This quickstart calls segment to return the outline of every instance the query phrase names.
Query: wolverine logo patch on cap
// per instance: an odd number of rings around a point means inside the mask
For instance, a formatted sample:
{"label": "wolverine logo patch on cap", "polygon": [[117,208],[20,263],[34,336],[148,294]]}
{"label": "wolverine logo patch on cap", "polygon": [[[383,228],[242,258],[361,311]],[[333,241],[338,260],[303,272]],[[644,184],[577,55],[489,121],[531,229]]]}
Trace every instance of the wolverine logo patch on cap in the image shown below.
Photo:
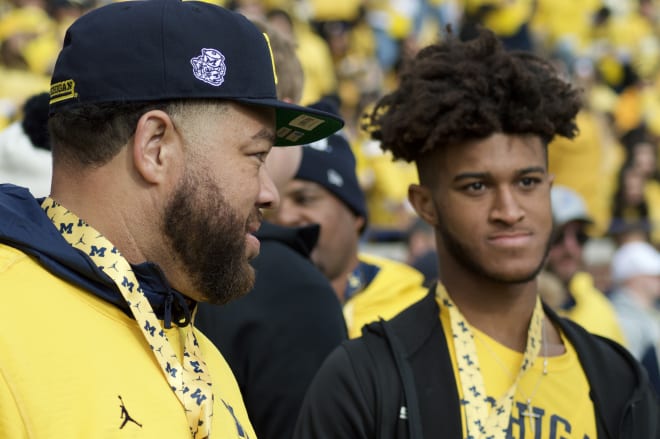
{"label": "wolverine logo patch on cap", "polygon": [[[328,136],[342,128],[343,121],[337,112],[305,107],[277,99],[277,74],[269,39],[257,26],[241,14],[214,4],[222,2],[167,0],[135,1],[109,2],[79,17],[67,30],[63,45],[53,69],[49,115],[55,114],[80,105],[107,103],[156,102],[192,99],[229,100],[240,104],[266,107],[274,109],[276,137],[273,146],[304,145]],[[139,41],[139,50],[126,50],[135,46],[136,37]]]}
{"label": "wolverine logo patch on cap", "polygon": [[220,86],[224,81],[224,77],[226,72],[225,57],[221,52],[215,49],[203,48],[201,51],[201,55],[192,58],[190,61],[193,67],[193,72],[196,78],[214,86]]}

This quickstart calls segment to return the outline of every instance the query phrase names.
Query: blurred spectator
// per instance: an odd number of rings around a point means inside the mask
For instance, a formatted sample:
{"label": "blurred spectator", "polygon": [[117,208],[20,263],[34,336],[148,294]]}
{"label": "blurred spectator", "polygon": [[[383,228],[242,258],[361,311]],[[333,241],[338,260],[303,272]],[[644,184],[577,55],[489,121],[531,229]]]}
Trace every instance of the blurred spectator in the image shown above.
{"label": "blurred spectator", "polygon": [[630,165],[639,171],[645,179],[657,179],[660,174],[659,170],[657,138],[653,136],[645,125],[640,125],[621,136],[621,141],[627,158]]}
{"label": "blurred spectator", "polygon": [[347,122],[344,129],[347,135],[353,140],[360,135],[356,124],[364,107],[370,104],[382,94],[385,72],[378,63],[376,53],[378,46],[375,35],[369,25],[363,7],[352,9],[351,14],[345,13],[341,15],[334,14],[314,15],[312,22],[313,29],[323,38],[329,48],[337,81],[336,93],[339,98],[340,106],[339,110]]}
{"label": "blurred spectator", "polygon": [[589,331],[612,339],[624,345],[626,343],[613,308],[604,294],[595,288],[592,277],[583,268],[583,247],[589,238],[586,232],[586,226],[592,222],[583,200],[577,192],[567,187],[554,185],[551,190],[551,198],[554,227],[553,239],[548,254],[546,267],[547,273],[556,277],[563,287],[559,297],[554,296],[552,300],[558,313],[571,319],[583,326]]}
{"label": "blurred spectator", "polygon": [[621,243],[629,240],[628,235],[632,234],[636,236],[642,234],[645,240],[649,240],[656,245],[660,244],[660,182],[653,178],[649,179],[645,177],[644,171],[634,164],[632,156],[623,164],[619,173],[617,189],[612,200],[612,214],[608,233]]}
{"label": "blurred spectator", "polygon": [[592,277],[596,289],[608,296],[612,288],[611,271],[611,259],[617,247],[616,241],[608,237],[602,237],[600,238],[592,238],[587,241],[583,248],[583,260],[585,269]]}
{"label": "blurred spectator", "polygon": [[[389,156],[378,155],[359,127],[360,114],[385,92],[397,85],[399,68],[422,46],[440,39],[439,28],[451,22],[455,33],[462,32],[467,36],[477,25],[489,27],[511,48],[528,49],[544,55],[563,68],[567,80],[579,82],[585,88],[585,107],[578,117],[580,135],[572,142],[554,141],[549,149],[549,166],[556,183],[573,188],[583,197],[593,222],[587,231],[596,238],[606,234],[610,225],[617,238],[625,238],[619,232],[630,228],[631,212],[638,211],[634,226],[651,227],[654,219],[659,218],[660,192],[644,185],[647,214],[641,215],[643,208],[626,206],[624,217],[612,217],[614,204],[621,204],[621,192],[615,198],[619,169],[624,173],[625,152],[619,137],[642,126],[653,136],[660,136],[660,14],[657,0],[630,1],[570,0],[389,0],[205,0],[241,11],[251,17],[267,17],[268,22],[292,35],[306,78],[300,103],[309,104],[330,95],[339,97],[341,114],[346,122],[345,134],[357,157],[360,182],[367,195],[371,224],[374,229],[395,230],[403,234],[410,223],[410,211],[402,200],[400,188],[417,179],[404,164],[393,165]],[[0,130],[15,121],[27,97],[49,89],[48,74],[67,25],[77,16],[109,0],[11,0],[0,4]],[[650,157],[651,148],[642,147],[634,162]],[[660,234],[651,229],[653,243],[660,246]]]}
{"label": "blurred spectator", "polygon": [[272,9],[266,12],[266,18],[269,23],[283,33],[290,36],[296,45],[296,52],[303,69],[305,80],[300,103],[309,104],[318,101],[324,96],[336,93],[337,80],[330,50],[326,42],[312,28],[308,19],[298,17],[282,9]]}
{"label": "blurred spectator", "polygon": [[645,229],[648,239],[655,245],[660,245],[660,174],[658,170],[658,139],[650,133],[645,126],[642,125],[622,135],[622,143],[625,148],[626,158],[621,168],[619,179],[619,189],[614,197],[611,232],[618,235],[620,242],[624,237],[621,233],[627,233],[631,229]]}
{"label": "blurred spectator", "polygon": [[304,147],[302,161],[294,180],[288,183],[281,193],[281,203],[273,219],[278,224],[292,226],[302,226],[319,223],[321,228],[318,243],[310,255],[314,262],[330,281],[343,307],[344,314],[350,338],[359,336],[363,325],[381,318],[388,319],[418,300],[426,294],[421,273],[403,263],[369,254],[359,252],[360,237],[367,226],[367,206],[355,172],[355,159],[347,140],[340,134],[335,134],[326,139]]}
{"label": "blurred spectator", "polygon": [[228,0],[225,5],[227,8],[238,12],[252,20],[263,20],[265,16],[265,9],[262,0]]}
{"label": "blurred spectator", "polygon": [[375,55],[381,68],[387,72],[392,70],[400,58],[403,46],[409,38],[415,38],[414,27],[418,17],[422,12],[422,1],[388,0],[376,0],[371,2],[367,14],[367,20],[374,33],[376,44],[376,51]]}
{"label": "blurred spectator", "polygon": [[0,130],[17,119],[22,106],[29,96],[48,90],[50,81],[49,72],[59,49],[59,41],[55,40],[55,23],[48,15],[44,8],[46,2],[40,1],[32,2],[19,2],[0,15],[0,79]]}
{"label": "blurred spectator", "polygon": [[625,243],[615,253],[612,260],[612,278],[615,287],[610,297],[622,326],[627,342],[627,347],[638,360],[642,358],[650,346],[655,346],[660,340],[660,314],[656,304],[660,297],[660,253],[648,243],[643,241]]}
{"label": "blurred spectator", "polygon": [[614,135],[603,116],[588,108],[584,108],[578,114],[576,120],[579,132],[575,139],[569,140],[562,138],[553,139],[548,148],[549,169],[555,176],[555,184],[568,187],[578,192],[586,205],[592,221],[589,226],[590,233],[595,236],[601,236],[605,234],[610,220],[610,199],[614,190],[617,169],[615,161],[619,151],[612,150],[620,147]]}
{"label": "blurred spectator", "polygon": [[[420,46],[424,46],[437,40],[437,36],[449,25],[455,33],[460,33],[460,25],[463,19],[463,9],[462,0],[421,0],[422,5],[414,27]],[[433,31],[433,39],[424,34],[430,34]]]}
{"label": "blurred spectator", "polygon": [[52,169],[52,161],[47,126],[49,103],[49,93],[42,93],[30,97],[26,102],[22,110],[22,118],[0,132],[0,183],[11,183],[29,188],[33,195],[40,197],[49,195],[50,189]]}
{"label": "blurred spectator", "polygon": [[631,352],[642,364],[647,370],[652,385],[660,396],[660,262],[660,255],[655,248],[645,241],[628,242],[621,246],[615,254],[612,263],[612,274],[615,286],[611,299],[622,325]]}
{"label": "blurred spectator", "polygon": [[494,0],[464,0],[465,10],[460,35],[462,39],[470,39],[476,36],[478,27],[484,26],[493,31],[501,40],[506,48],[510,50],[517,50],[532,51],[534,47],[534,42],[530,31],[529,24],[534,12],[535,0],[509,0],[505,2]]}
{"label": "blurred spectator", "polygon": [[57,25],[60,40],[62,42],[67,28],[79,17],[90,10],[96,7],[101,0],[48,0],[47,11]]}
{"label": "blurred spectator", "polygon": [[428,223],[419,218],[417,218],[408,229],[406,236],[407,255],[406,262],[424,275],[424,281],[423,285],[428,288],[434,284],[439,279],[438,258],[436,247],[434,230]]}
{"label": "blurred spectator", "polygon": [[7,67],[32,71],[36,73],[49,74],[61,44],[56,33],[56,24],[45,8],[46,4],[43,2],[35,4],[26,5],[12,9],[0,17],[0,51],[2,64]]}
{"label": "blurred spectator", "polygon": [[537,49],[544,53],[561,60],[570,72],[576,61],[585,55],[591,43],[591,34],[601,2],[597,0],[576,1],[572,0],[537,0],[536,9],[531,25],[534,34],[539,45]]}
{"label": "blurred spectator", "polygon": [[251,20],[257,27],[268,35],[278,78],[277,89],[278,97],[284,101],[294,103],[299,103],[302,98],[302,92],[306,78],[303,69],[302,65],[296,54],[296,44],[292,34],[287,30],[281,27],[274,27],[265,16],[263,19],[254,18]]}
{"label": "blurred spectator", "polygon": [[370,238],[377,240],[379,234],[397,232],[403,234],[413,222],[416,216],[408,201],[408,186],[418,182],[417,172],[413,164],[402,161],[394,161],[391,153],[382,151],[379,141],[367,140],[362,143],[358,142],[355,152],[357,163],[357,170],[361,186],[365,193],[370,219]]}
{"label": "blurred spectator", "polygon": [[361,7],[364,2],[352,0],[308,0],[307,3],[309,7],[310,21],[318,23],[327,22],[336,22],[340,21],[347,22],[351,22],[355,20],[361,12]]}

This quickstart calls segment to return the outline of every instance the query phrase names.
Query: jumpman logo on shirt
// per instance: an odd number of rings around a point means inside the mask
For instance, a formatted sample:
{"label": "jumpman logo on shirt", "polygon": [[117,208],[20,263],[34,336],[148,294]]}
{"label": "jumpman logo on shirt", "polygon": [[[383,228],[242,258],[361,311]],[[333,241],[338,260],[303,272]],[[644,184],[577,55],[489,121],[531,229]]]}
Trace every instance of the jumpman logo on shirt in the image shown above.
{"label": "jumpman logo on shirt", "polygon": [[123,429],[124,427],[129,421],[132,422],[141,428],[142,424],[139,423],[134,419],[130,416],[124,404],[122,397],[119,394],[118,397],[121,403],[120,408],[121,406],[121,410],[120,419],[124,419],[119,429]]}

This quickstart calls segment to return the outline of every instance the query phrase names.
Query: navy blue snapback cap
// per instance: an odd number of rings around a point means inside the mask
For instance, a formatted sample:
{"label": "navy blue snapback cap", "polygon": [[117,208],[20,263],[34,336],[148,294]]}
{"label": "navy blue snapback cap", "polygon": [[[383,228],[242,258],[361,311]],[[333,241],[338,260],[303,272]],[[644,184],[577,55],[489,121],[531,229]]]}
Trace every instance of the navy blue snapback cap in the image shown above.
{"label": "navy blue snapback cap", "polygon": [[219,99],[274,108],[276,113],[276,146],[308,144],[326,137],[342,128],[344,123],[338,115],[281,101],[276,98],[276,74],[268,37],[241,14],[201,1],[161,0],[143,0],[111,3],[88,12],[75,21],[68,29],[52,75],[50,95],[50,115],[82,103],[143,102],[183,99]]}

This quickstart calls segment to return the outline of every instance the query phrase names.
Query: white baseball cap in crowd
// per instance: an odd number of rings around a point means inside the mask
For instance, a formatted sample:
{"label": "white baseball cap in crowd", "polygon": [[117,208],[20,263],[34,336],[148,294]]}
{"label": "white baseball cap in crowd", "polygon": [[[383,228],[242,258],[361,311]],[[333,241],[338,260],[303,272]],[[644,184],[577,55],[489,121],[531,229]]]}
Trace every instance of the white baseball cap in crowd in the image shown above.
{"label": "white baseball cap in crowd", "polygon": [[553,185],[551,192],[551,201],[553,221],[556,227],[560,227],[572,221],[581,221],[587,223],[593,223],[593,220],[589,214],[585,203],[582,197],[574,190],[568,187],[559,185]]}
{"label": "white baseball cap in crowd", "polygon": [[650,276],[660,276],[660,254],[649,242],[639,241],[624,243],[613,255],[611,266],[612,280],[619,284],[633,277],[645,275]]}

